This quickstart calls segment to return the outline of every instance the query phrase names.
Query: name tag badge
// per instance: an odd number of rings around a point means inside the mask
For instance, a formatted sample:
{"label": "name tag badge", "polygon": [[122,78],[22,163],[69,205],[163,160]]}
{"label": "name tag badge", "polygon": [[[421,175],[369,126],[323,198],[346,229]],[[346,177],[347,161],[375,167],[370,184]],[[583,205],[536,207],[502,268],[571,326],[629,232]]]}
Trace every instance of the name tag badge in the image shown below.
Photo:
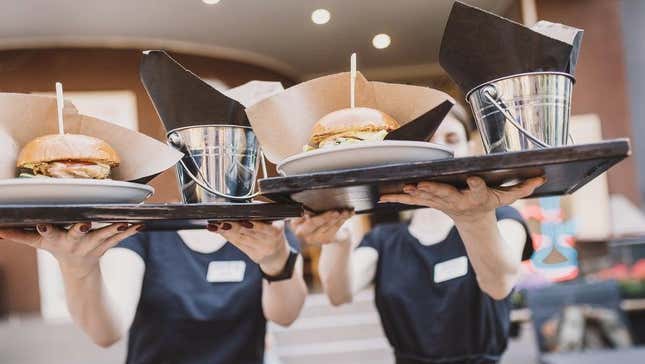
{"label": "name tag badge", "polygon": [[468,271],[468,260],[466,256],[462,256],[457,258],[452,259],[439,263],[434,266],[434,282],[439,283],[466,275]]}
{"label": "name tag badge", "polygon": [[241,282],[244,278],[246,263],[243,261],[211,261],[208,266],[206,280],[209,282]]}

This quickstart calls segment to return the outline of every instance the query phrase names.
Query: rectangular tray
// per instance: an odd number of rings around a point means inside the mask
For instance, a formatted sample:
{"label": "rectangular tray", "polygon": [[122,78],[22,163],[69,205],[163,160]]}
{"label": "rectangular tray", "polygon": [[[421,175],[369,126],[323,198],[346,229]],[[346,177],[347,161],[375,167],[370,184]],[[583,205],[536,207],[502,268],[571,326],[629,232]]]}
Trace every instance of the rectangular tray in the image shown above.
{"label": "rectangular tray", "polygon": [[466,187],[465,179],[469,176],[479,176],[485,179],[489,186],[499,186],[506,183],[532,177],[547,175],[547,183],[538,189],[531,197],[537,197],[570,194],[630,155],[630,147],[628,139],[616,139],[603,142],[527,151],[493,154],[483,156],[448,159],[426,162],[409,163],[289,176],[263,179],[259,181],[260,190],[265,197],[277,202],[298,202],[311,211],[322,211],[341,208],[354,208],[357,213],[376,212],[381,209],[407,209],[411,206],[380,205],[376,203],[382,193],[400,193],[404,184],[426,180],[447,183],[462,189]]}
{"label": "rectangular tray", "polygon": [[147,229],[154,230],[171,230],[189,228],[202,228],[206,226],[207,221],[271,220],[278,220],[286,218],[302,216],[303,208],[297,203],[226,203],[218,204],[174,204],[137,204],[91,205],[62,205],[52,206],[30,205],[0,205],[0,227],[32,227],[37,224],[45,223],[60,224],[67,224],[90,221],[95,222],[117,222],[144,223]]}

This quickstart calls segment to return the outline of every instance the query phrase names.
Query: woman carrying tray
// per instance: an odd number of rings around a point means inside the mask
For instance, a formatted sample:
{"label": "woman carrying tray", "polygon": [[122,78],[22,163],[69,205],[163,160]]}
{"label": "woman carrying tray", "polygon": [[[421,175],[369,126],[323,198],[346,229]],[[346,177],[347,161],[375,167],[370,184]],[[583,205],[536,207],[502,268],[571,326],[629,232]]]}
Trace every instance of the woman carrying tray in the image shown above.
{"label": "woman carrying tray", "polygon": [[[425,182],[405,187],[403,194],[381,196],[382,202],[394,202],[431,207],[415,211],[409,225],[401,223],[378,226],[366,235],[356,249],[352,249],[349,234],[340,227],[351,216],[349,212],[331,212],[294,221],[292,227],[302,242],[323,245],[319,266],[320,276],[326,293],[334,306],[350,302],[353,295],[373,283],[375,287],[375,302],[387,337],[394,350],[397,364],[420,363],[496,363],[506,348],[510,318],[509,294],[517,280],[523,253],[531,248],[529,233],[519,213],[508,205],[520,198],[530,195],[543,182],[542,178],[531,179],[515,187],[506,189],[490,189],[480,178],[472,177],[468,181],[468,190],[460,191],[449,185]],[[464,156],[469,150],[466,129],[454,114],[450,114],[435,135],[434,141],[454,147],[455,156]]]}
{"label": "woman carrying tray", "polygon": [[57,258],[63,275],[69,311],[75,323],[97,344],[104,347],[113,345],[129,330],[127,363],[219,363],[261,364],[263,359],[267,319],[286,327],[296,319],[304,303],[306,288],[302,275],[302,259],[288,243],[282,223],[248,222],[226,222],[208,226],[210,231],[148,232],[133,236],[142,227],[138,225],[115,224],[90,232],[90,224],[76,224],[67,231],[51,225],[39,225],[36,232],[0,229],[0,237],[49,251]]}

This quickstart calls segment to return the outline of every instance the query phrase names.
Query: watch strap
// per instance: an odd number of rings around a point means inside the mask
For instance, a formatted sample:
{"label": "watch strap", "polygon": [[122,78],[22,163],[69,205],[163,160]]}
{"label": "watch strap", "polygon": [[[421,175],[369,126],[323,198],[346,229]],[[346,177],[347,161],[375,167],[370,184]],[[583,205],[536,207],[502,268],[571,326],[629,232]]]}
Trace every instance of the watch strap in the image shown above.
{"label": "watch strap", "polygon": [[299,254],[289,246],[289,254],[284,266],[281,272],[276,275],[268,275],[260,268],[261,273],[263,278],[269,282],[274,282],[279,281],[286,280],[290,279],[293,275],[297,258]]}

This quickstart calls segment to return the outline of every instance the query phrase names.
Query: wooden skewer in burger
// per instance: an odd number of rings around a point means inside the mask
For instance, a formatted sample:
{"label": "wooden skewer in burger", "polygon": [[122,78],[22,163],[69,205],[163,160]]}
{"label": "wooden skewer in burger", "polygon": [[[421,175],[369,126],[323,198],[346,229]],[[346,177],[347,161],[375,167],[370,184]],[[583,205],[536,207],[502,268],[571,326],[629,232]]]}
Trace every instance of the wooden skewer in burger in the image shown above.
{"label": "wooden skewer in burger", "polygon": [[19,177],[27,178],[35,177],[70,178],[99,179],[108,179],[112,168],[119,166],[120,159],[115,150],[107,143],[100,139],[85,135],[71,134],[64,134],[63,113],[63,103],[62,84],[56,82],[59,134],[41,136],[31,141],[24,146],[18,156],[17,163]]}
{"label": "wooden skewer in burger", "polygon": [[388,133],[400,127],[399,122],[386,113],[372,108],[355,106],[356,52],[351,55],[350,89],[350,107],[332,112],[326,115],[314,124],[311,137],[309,143],[303,149],[307,151],[355,143],[365,141],[380,141],[384,140]]}

